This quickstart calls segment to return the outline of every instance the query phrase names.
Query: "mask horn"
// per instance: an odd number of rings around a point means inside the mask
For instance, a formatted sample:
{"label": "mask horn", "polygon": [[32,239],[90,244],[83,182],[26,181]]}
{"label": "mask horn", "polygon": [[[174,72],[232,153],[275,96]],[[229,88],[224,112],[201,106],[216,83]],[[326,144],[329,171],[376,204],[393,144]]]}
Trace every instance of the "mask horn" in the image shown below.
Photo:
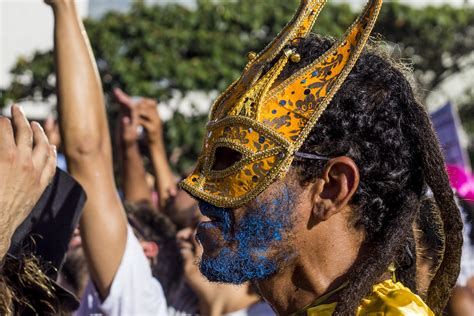
{"label": "mask horn", "polygon": [[[304,140],[320,116],[344,82],[357,61],[364,48],[376,21],[382,5],[382,0],[370,0],[363,11],[347,31],[342,39],[335,43],[333,47],[309,65],[303,68],[279,84],[267,93],[269,97],[264,105],[259,108],[259,117],[262,115],[266,116],[274,109],[278,108],[279,104],[284,103],[286,110],[294,113],[304,127],[303,131],[298,131],[298,135],[287,135],[290,139],[295,140],[294,151],[301,146]],[[308,106],[299,108],[298,103],[309,98],[313,99]]]}
{"label": "mask horn", "polygon": [[227,90],[215,101],[211,111],[210,117],[212,121],[223,117],[231,110],[228,107],[234,103],[259,79],[266,64],[274,59],[290,41],[306,36],[311,30],[319,14],[327,1],[325,0],[301,0],[299,7],[292,19],[274,39],[271,43],[264,48],[259,54],[249,55],[249,60],[240,78],[227,88]]}

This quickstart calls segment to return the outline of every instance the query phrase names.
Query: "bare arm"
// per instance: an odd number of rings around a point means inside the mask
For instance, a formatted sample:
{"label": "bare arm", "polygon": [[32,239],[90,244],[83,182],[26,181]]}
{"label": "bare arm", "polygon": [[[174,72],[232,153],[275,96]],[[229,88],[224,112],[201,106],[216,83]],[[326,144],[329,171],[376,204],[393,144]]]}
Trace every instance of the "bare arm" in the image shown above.
{"label": "bare arm", "polygon": [[106,297],[124,252],[127,233],[127,223],[123,208],[115,187],[112,163],[111,145],[101,84],[93,55],[82,23],[76,12],[74,1],[62,0],[46,0],[52,6],[55,18],[54,36],[55,40],[55,56],[57,76],[57,88],[60,125],[65,154],[71,174],[79,181],[86,191],[88,198],[81,220],[81,233],[85,252],[92,277],[102,297]]}
{"label": "bare arm", "polygon": [[166,153],[163,136],[162,123],[157,110],[157,104],[155,100],[149,99],[144,99],[138,106],[138,110],[139,122],[147,131],[149,148],[151,156],[152,162],[156,177],[155,185],[159,198],[159,208],[162,212],[168,199],[176,194],[177,189],[175,176],[173,175]]}
{"label": "bare arm", "polygon": [[121,164],[123,180],[123,188],[125,200],[131,202],[146,202],[153,206],[152,197],[152,193],[146,181],[146,173],[143,162],[143,159],[140,153],[137,140],[138,136],[138,114],[136,110],[136,103],[127,95],[119,89],[115,89],[114,92],[116,98],[123,108],[122,111],[121,122],[120,139],[122,159]]}
{"label": "bare arm", "polygon": [[146,174],[142,157],[139,151],[138,144],[136,143],[123,148],[123,187],[125,200],[129,202],[146,202],[154,207],[152,200],[152,193],[146,181]]}

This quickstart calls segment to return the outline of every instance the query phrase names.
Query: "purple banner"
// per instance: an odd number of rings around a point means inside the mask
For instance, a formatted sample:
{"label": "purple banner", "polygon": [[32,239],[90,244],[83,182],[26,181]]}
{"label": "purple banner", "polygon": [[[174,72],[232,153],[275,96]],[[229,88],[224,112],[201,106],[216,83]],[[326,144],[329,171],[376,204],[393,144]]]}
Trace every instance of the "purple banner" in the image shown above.
{"label": "purple banner", "polygon": [[460,141],[461,124],[457,113],[451,103],[447,103],[446,105],[431,114],[432,121],[445,155],[446,164],[459,166],[470,170],[470,163],[467,154]]}

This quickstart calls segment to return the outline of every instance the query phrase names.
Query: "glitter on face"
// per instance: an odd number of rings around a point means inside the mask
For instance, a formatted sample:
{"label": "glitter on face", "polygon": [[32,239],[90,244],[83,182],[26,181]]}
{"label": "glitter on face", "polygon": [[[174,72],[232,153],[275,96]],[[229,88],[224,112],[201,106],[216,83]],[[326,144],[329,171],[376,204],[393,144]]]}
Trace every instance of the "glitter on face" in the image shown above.
{"label": "glitter on face", "polygon": [[[284,262],[283,258],[290,258],[288,247],[284,247],[285,243],[285,233],[291,229],[292,225],[291,217],[294,198],[292,191],[284,184],[281,189],[272,201],[262,201],[257,198],[256,207],[246,210],[241,219],[236,222],[230,209],[220,208],[204,202],[199,202],[202,213],[219,219],[219,226],[224,242],[220,243],[216,238],[210,238],[208,234],[198,234],[198,239],[204,242],[204,255],[200,264],[201,271],[210,281],[240,284],[249,280],[264,279],[275,273]],[[214,254],[206,256],[206,250]]]}

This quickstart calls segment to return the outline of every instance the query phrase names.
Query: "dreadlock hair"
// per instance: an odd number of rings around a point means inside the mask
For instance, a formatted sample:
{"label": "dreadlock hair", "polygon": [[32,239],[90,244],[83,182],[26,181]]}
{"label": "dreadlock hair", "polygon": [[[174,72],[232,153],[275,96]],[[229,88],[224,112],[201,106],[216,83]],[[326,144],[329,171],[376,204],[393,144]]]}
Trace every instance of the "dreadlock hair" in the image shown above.
{"label": "dreadlock hair", "polygon": [[[458,276],[462,241],[462,223],[444,167],[444,160],[427,112],[416,100],[412,87],[399,67],[374,49],[367,48],[362,54],[354,68],[305,141],[300,151],[333,157],[348,156],[357,164],[360,174],[360,184],[351,201],[354,212],[354,224],[365,231],[364,247],[370,250],[370,254],[360,258],[348,272],[348,286],[340,292],[340,297],[334,315],[346,315],[353,314],[364,296],[368,295],[391,263],[396,263],[398,278],[416,294],[415,241],[413,228],[420,206],[420,202],[428,187],[432,190],[444,228],[446,248],[438,270],[434,272],[427,294],[427,303],[436,314],[441,314]],[[316,59],[333,45],[333,40],[312,35],[298,42],[296,49],[303,58],[299,64],[288,63],[281,76],[287,77]],[[301,159],[295,159],[293,165],[297,170],[301,184],[312,183],[320,174],[326,162]]]}
{"label": "dreadlock hair", "polygon": [[435,201],[431,197],[427,196],[422,198],[420,207],[414,227],[414,233],[416,241],[417,285],[418,293],[423,299],[427,299],[427,292],[431,281],[435,273],[439,268],[443,259],[446,245],[445,243],[444,228],[439,209]]}

